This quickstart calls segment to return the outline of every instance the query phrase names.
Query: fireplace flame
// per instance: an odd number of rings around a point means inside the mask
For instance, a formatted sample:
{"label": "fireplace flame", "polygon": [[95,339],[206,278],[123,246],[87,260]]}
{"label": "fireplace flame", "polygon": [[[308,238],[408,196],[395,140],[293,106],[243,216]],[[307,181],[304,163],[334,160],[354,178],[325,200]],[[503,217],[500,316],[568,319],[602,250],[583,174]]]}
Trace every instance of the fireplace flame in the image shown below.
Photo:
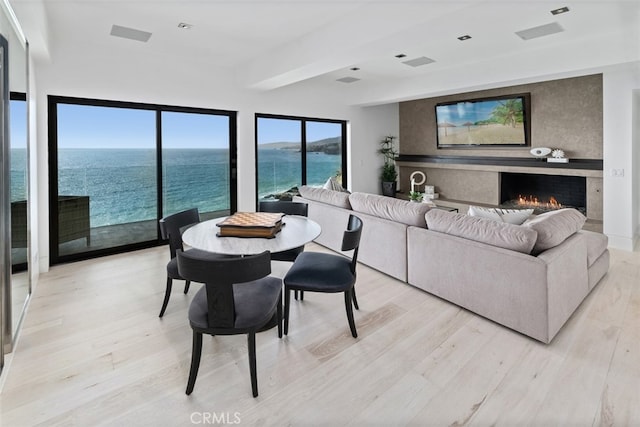
{"label": "fireplace flame", "polygon": [[539,199],[535,196],[525,196],[519,195],[517,202],[519,206],[530,208],[547,209],[559,209],[564,206],[556,200],[552,195],[548,201],[543,201]]}

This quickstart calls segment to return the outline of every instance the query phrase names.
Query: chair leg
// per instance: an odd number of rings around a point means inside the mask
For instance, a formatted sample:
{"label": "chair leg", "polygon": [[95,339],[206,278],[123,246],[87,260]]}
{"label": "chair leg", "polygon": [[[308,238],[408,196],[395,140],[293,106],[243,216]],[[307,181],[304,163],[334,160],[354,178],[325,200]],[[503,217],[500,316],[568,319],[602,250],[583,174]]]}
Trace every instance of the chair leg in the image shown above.
{"label": "chair leg", "polygon": [[298,290],[294,290],[294,299],[297,300],[298,300]]}
{"label": "chair leg", "polygon": [[348,320],[352,335],[355,338],[357,338],[357,334],[354,319],[352,305],[352,299],[353,301],[352,293],[352,289],[344,292],[345,306]]}
{"label": "chair leg", "polygon": [[284,315],[284,335],[288,334],[289,315],[290,303],[290,289],[286,287],[285,288],[285,294]]}
{"label": "chair leg", "polygon": [[195,383],[199,367],[201,357],[202,343],[202,334],[195,331],[193,333],[193,337],[192,356],[191,365],[186,394],[189,395],[192,393]]}
{"label": "chair leg", "polygon": [[185,281],[184,294],[187,294],[190,286],[190,281],[188,280]]}
{"label": "chair leg", "polygon": [[159,318],[163,316],[169,301],[171,293],[172,287],[172,279],[168,276],[166,287],[164,300],[161,309],[159,316]]}
{"label": "chair leg", "polygon": [[300,293],[300,301],[303,301],[304,299],[304,291],[301,290]]}
{"label": "chair leg", "polygon": [[283,333],[282,327],[282,323],[283,317],[282,319],[283,314],[282,307],[282,293],[281,293],[278,300],[277,312],[278,326],[277,324],[278,330],[278,337],[282,339]]}
{"label": "chair leg", "polygon": [[356,310],[359,310],[359,307],[356,296],[355,287],[353,287],[352,290],[352,297],[354,306]]}
{"label": "chair leg", "polygon": [[248,349],[249,355],[250,373],[251,379],[252,393],[254,398],[258,396],[257,376],[256,369],[256,361],[255,338],[255,332],[250,332],[248,335]]}

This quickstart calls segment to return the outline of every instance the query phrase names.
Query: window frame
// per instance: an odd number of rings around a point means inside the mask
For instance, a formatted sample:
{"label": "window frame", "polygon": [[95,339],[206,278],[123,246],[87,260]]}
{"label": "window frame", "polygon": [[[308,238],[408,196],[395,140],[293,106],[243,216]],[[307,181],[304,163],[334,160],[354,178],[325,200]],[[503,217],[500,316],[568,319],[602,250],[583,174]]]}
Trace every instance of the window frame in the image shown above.
{"label": "window frame", "polygon": [[58,194],[58,121],[57,108],[59,104],[144,110],[155,112],[155,139],[156,161],[157,203],[156,222],[163,217],[163,197],[162,119],[162,112],[171,112],[218,115],[228,116],[229,121],[229,176],[230,212],[236,212],[237,205],[237,111],[133,102],[86,98],[48,95],[48,155],[49,177],[49,256],[51,265],[88,259],[153,247],[165,244],[161,237],[159,227],[156,223],[156,239],[151,240],[63,255],[59,255],[58,232],[58,210],[53,208],[57,206]]}
{"label": "window frame", "polygon": [[341,154],[342,187],[347,188],[348,183],[347,172],[348,165],[347,158],[347,121],[345,120],[286,115],[262,113],[256,113],[254,116],[254,138],[255,160],[255,195],[256,209],[259,202],[259,178],[258,174],[259,170],[258,141],[258,123],[259,119],[277,119],[297,121],[301,122],[301,133],[300,137],[301,151],[301,185],[306,185],[307,181],[307,154],[306,147],[307,143],[306,136],[306,126],[307,122],[331,123],[340,125],[342,141]]}

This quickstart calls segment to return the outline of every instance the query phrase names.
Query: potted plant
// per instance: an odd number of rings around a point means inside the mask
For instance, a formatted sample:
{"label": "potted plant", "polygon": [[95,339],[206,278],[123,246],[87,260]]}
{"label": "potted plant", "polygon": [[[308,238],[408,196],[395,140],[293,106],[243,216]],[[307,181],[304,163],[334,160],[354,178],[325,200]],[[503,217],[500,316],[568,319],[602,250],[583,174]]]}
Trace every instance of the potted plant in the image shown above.
{"label": "potted plant", "polygon": [[419,192],[415,191],[410,191],[409,193],[409,197],[410,201],[415,202],[422,202],[423,198],[423,194]]}
{"label": "potted plant", "polygon": [[395,162],[395,158],[398,153],[395,149],[394,142],[396,136],[387,136],[380,142],[381,146],[378,151],[384,157],[384,162],[381,175],[382,187],[382,195],[395,197],[396,189],[397,172]]}

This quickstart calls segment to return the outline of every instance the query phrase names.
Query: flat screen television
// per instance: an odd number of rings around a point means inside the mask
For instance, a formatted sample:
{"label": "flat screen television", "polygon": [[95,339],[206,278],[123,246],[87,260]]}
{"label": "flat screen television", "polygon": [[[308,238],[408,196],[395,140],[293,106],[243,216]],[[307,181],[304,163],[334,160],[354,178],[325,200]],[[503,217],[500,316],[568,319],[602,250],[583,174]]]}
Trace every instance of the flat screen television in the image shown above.
{"label": "flat screen television", "polygon": [[435,106],[437,129],[437,148],[447,148],[506,147],[530,146],[530,125],[529,120],[530,96],[528,93],[441,103]]}

